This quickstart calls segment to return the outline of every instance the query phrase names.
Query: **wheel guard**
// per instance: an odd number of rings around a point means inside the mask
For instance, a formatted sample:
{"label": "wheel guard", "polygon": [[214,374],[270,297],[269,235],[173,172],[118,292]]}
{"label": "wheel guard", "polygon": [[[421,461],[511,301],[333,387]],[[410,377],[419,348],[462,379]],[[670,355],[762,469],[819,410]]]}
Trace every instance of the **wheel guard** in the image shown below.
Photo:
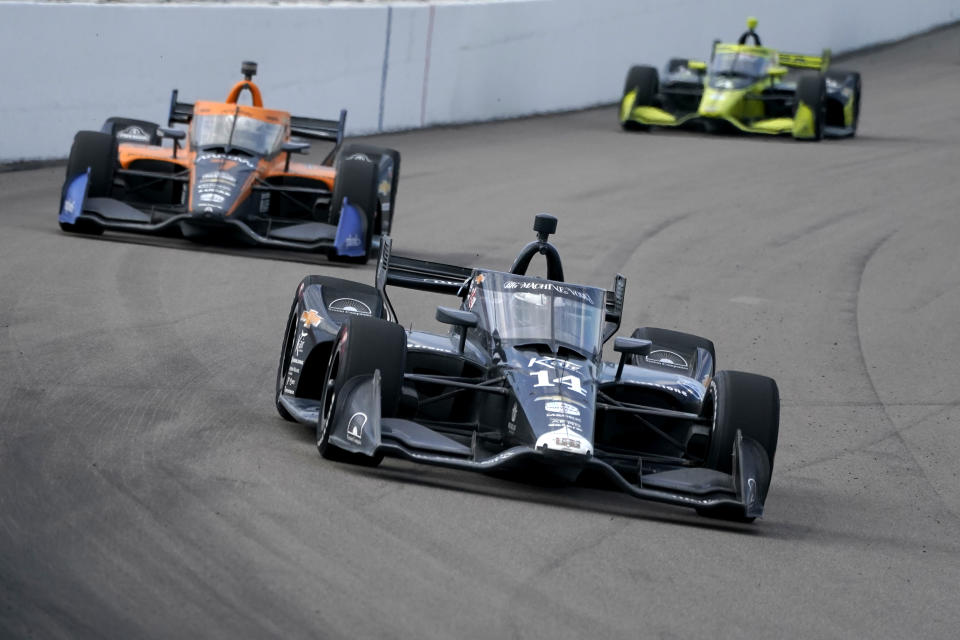
{"label": "wheel guard", "polygon": [[87,192],[87,188],[89,180],[90,170],[89,167],[85,172],[74,177],[64,191],[63,199],[59,216],[59,221],[68,224],[74,224],[78,216],[82,213]]}
{"label": "wheel guard", "polygon": [[771,471],[768,457],[766,452],[758,442],[750,438],[744,437],[738,429],[734,446],[734,486],[739,500],[743,505],[746,518],[762,516],[764,504],[771,479]]}
{"label": "wheel guard", "polygon": [[380,374],[378,369],[373,375],[357,376],[352,378],[345,383],[337,396],[333,423],[329,439],[329,443],[343,450],[370,456],[374,455],[381,441],[381,407]]}
{"label": "wheel guard", "polygon": [[360,257],[366,254],[367,250],[365,243],[367,221],[363,213],[345,197],[338,222],[334,244],[335,250],[339,256]]}

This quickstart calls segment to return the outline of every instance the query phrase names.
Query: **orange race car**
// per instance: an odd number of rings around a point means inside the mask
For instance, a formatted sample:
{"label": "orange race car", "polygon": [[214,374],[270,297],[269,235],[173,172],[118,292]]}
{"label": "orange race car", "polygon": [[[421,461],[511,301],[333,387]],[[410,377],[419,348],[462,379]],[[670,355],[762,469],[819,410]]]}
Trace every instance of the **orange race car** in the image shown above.
{"label": "orange race car", "polygon": [[[179,102],[176,89],[172,94],[167,129],[146,121],[115,117],[108,118],[99,132],[79,131],[73,141],[62,192],[59,222],[63,231],[98,234],[105,230],[174,235],[204,242],[236,242],[273,247],[327,252],[332,259],[364,263],[379,247],[381,236],[389,234],[394,217],[400,158],[396,150],[368,145],[342,144],[346,113],[345,109],[337,121],[293,116],[284,111],[264,108],[260,89],[252,82],[257,63],[242,63],[243,80],[235,84],[224,102],[198,101],[193,104]],[[293,160],[292,155],[306,152],[310,145],[294,138],[308,138],[332,142],[335,146],[318,165]],[[252,106],[238,103],[242,93],[249,92]],[[188,130],[172,128],[176,123],[188,124]]]}

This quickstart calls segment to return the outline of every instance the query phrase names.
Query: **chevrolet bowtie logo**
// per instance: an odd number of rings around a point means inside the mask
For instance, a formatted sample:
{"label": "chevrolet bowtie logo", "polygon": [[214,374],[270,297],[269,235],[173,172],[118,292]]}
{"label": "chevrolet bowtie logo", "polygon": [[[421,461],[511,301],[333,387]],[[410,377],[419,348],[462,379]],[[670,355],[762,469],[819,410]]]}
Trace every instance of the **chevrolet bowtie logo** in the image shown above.
{"label": "chevrolet bowtie logo", "polygon": [[305,311],[301,314],[300,318],[306,327],[311,327],[319,325],[322,319],[320,315],[314,310],[310,309]]}

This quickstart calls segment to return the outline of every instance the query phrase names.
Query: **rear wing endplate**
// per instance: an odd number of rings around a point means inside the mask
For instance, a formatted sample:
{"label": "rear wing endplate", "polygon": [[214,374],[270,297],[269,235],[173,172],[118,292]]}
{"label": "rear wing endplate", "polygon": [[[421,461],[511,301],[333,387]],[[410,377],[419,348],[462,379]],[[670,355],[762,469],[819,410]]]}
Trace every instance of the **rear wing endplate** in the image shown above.
{"label": "rear wing endplate", "polygon": [[193,117],[194,104],[189,103],[178,102],[178,89],[172,90],[168,119],[168,127],[172,127],[176,123],[189,124]]}
{"label": "rear wing endplate", "polygon": [[606,291],[605,302],[605,321],[603,329],[603,342],[606,343],[619,329],[621,325],[622,313],[625,295],[626,277],[619,273],[615,276],[614,287],[613,291]]}
{"label": "rear wing endplate", "polygon": [[783,52],[778,53],[778,60],[780,65],[788,67],[818,70],[824,73],[829,65],[831,53],[830,49],[824,49],[821,56],[813,56]]}

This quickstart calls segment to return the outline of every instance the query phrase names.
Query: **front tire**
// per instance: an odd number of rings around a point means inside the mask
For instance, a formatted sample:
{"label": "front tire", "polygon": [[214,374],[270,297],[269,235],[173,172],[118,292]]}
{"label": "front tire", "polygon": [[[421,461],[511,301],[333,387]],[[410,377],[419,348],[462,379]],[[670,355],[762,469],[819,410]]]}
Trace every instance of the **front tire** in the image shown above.
{"label": "front tire", "polygon": [[737,429],[741,431],[743,436],[757,441],[766,451],[772,474],[779,430],[780,399],[776,382],[770,377],[736,371],[721,371],[716,374],[712,386],[714,402],[714,425],[705,466],[726,473],[732,473],[732,453]]}
{"label": "front tire", "polygon": [[380,462],[382,456],[369,457],[344,451],[329,442],[329,437],[335,420],[339,395],[345,383],[353,377],[373,374],[376,370],[380,371],[381,417],[391,417],[397,414],[401,395],[406,357],[406,333],[402,326],[381,319],[364,317],[351,317],[346,320],[338,332],[325,379],[317,425],[317,445],[320,455],[325,458],[374,466]]}
{"label": "front tire", "polygon": [[[61,196],[61,208],[67,188],[72,180],[89,169],[90,173],[87,189],[87,197],[109,197],[112,190],[116,161],[116,147],[112,135],[91,131],[81,131],[76,134],[69,156]],[[86,224],[82,221],[75,224],[59,222],[62,231],[95,235],[103,234],[102,228]]]}
{"label": "front tire", "polygon": [[337,255],[335,251],[331,252],[330,260],[358,264],[366,264],[370,258],[372,241],[378,223],[380,212],[378,198],[378,173],[377,164],[363,154],[358,153],[342,157],[338,164],[334,187],[331,200],[329,222],[335,225],[339,223],[344,198],[362,211],[365,217],[365,231],[363,240],[365,251],[363,255],[356,257]]}
{"label": "front tire", "polygon": [[[659,76],[656,68],[644,65],[639,65],[631,68],[627,74],[622,95],[620,121],[621,126],[626,130],[635,131],[644,131],[649,130],[649,126],[630,120],[629,115],[636,107],[653,105],[659,86]],[[628,96],[632,91],[636,92],[631,103],[627,105]]]}
{"label": "front tire", "polygon": [[794,110],[794,118],[796,123],[798,116],[805,117],[804,109],[808,109],[812,118],[812,132],[798,131],[795,123],[794,137],[800,139],[818,141],[822,140],[826,106],[826,83],[824,74],[810,74],[800,77],[797,85],[796,96],[796,104]]}
{"label": "front tire", "polygon": [[[713,396],[714,416],[713,430],[704,466],[729,474],[733,472],[733,449],[737,430],[741,431],[742,435],[758,442],[767,453],[771,477],[778,438],[780,406],[779,391],[775,381],[769,377],[737,371],[721,371],[716,374],[711,387]],[[697,509],[698,514],[707,517],[740,522],[752,522],[753,518],[744,517],[742,508],[724,506]],[[769,486],[760,488],[765,496]]]}

